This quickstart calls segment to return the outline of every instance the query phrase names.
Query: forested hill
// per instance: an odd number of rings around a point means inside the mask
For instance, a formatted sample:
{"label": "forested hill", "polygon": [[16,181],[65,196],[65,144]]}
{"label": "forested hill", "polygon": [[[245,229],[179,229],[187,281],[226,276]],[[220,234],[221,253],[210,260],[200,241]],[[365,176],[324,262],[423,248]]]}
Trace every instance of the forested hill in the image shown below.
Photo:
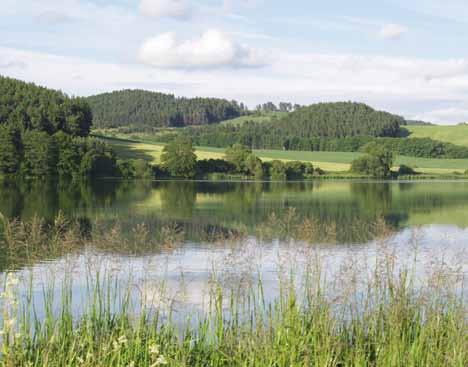
{"label": "forested hill", "polygon": [[94,118],[94,126],[99,128],[120,127],[129,126],[138,127],[178,127],[211,124],[241,116],[244,112],[245,106],[236,102],[222,99],[206,98],[178,98],[173,95],[140,90],[122,90],[98,95],[87,98],[92,110]]}
{"label": "forested hill", "polygon": [[299,138],[326,137],[340,138],[354,136],[395,137],[400,136],[400,126],[405,124],[405,120],[401,117],[385,112],[377,111],[364,104],[347,102],[339,102],[337,103],[322,103],[300,108],[286,116],[271,127],[279,130],[282,134]]}
{"label": "forested hill", "polygon": [[117,170],[115,155],[110,148],[100,141],[88,137],[92,123],[92,116],[90,107],[83,98],[70,98],[61,92],[44,88],[17,80],[0,76],[0,178],[44,179],[48,179],[57,177],[69,179],[88,177],[105,177],[114,175]]}
{"label": "forested hill", "polygon": [[70,98],[61,92],[37,86],[33,84],[10,78],[0,76],[0,126],[8,124],[13,125],[24,130],[32,130],[41,131],[51,134],[61,131],[74,136],[88,136],[92,122],[91,110],[83,98]]}
{"label": "forested hill", "polygon": [[405,122],[404,118],[385,112],[377,111],[364,104],[345,102],[325,103],[317,104],[306,107],[301,107],[279,119],[259,123],[254,121],[249,122],[247,117],[244,123],[236,126],[226,124],[191,128],[188,134],[194,138],[197,144],[208,144],[218,146],[228,146],[234,143],[241,143],[258,148],[295,150],[299,147],[309,145],[313,140],[336,139],[359,137],[400,137],[404,131],[401,127]]}

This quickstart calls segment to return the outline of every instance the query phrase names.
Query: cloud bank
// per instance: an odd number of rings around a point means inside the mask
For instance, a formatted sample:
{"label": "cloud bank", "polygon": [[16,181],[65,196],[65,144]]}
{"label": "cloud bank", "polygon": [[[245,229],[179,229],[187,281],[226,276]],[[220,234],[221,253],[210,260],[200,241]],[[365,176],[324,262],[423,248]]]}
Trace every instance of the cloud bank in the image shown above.
{"label": "cloud bank", "polygon": [[391,23],[392,24],[386,24],[381,27],[379,34],[382,39],[391,40],[393,40],[401,38],[404,34],[408,32],[408,28],[404,26],[399,24],[395,24]]}
{"label": "cloud bank", "polygon": [[181,20],[189,19],[192,14],[192,9],[186,0],[141,0],[140,5],[140,10],[142,14],[148,16],[158,18],[167,17],[171,18],[175,18]]}
{"label": "cloud bank", "polygon": [[208,30],[199,37],[190,39],[180,39],[174,32],[164,33],[146,40],[140,50],[140,60],[144,63],[151,66],[162,68],[184,69],[229,68],[247,68],[265,66],[265,59],[261,51],[249,47],[238,43],[233,40],[226,34],[217,30]]}

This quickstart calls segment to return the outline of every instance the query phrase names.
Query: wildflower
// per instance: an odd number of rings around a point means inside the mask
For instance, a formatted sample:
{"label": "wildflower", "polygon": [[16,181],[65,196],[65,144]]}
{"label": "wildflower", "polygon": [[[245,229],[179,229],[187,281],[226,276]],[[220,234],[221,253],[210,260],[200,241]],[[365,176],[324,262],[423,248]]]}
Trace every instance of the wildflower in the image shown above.
{"label": "wildflower", "polygon": [[163,355],[160,355],[156,360],[150,367],[155,367],[165,365],[168,363],[166,359]]}
{"label": "wildflower", "polygon": [[151,344],[149,347],[149,353],[152,355],[159,355],[159,346],[156,344]]}
{"label": "wildflower", "polygon": [[6,335],[5,343],[8,345],[13,342],[13,340],[15,337],[15,332],[17,321],[16,317],[18,310],[18,303],[17,298],[16,287],[19,282],[12,274],[8,274],[7,277],[5,287],[3,291],[0,295],[0,299],[2,300],[2,313],[3,323],[1,333],[1,335]]}
{"label": "wildflower", "polygon": [[4,320],[4,327],[8,330],[9,330],[13,329],[16,324],[16,318],[12,317],[14,318]]}
{"label": "wildflower", "polygon": [[135,367],[135,362],[133,361],[131,361],[128,365],[127,367]]}
{"label": "wildflower", "polygon": [[121,349],[121,345],[118,342],[114,341],[113,340],[112,347],[113,345],[113,350],[116,352],[120,350]]}
{"label": "wildflower", "polygon": [[8,289],[8,286],[14,287],[19,284],[19,280],[12,275],[13,274],[8,274],[7,278],[7,282],[6,283]]}
{"label": "wildflower", "polygon": [[128,340],[126,336],[124,335],[120,336],[118,339],[118,343],[122,345],[126,345],[128,342]]}

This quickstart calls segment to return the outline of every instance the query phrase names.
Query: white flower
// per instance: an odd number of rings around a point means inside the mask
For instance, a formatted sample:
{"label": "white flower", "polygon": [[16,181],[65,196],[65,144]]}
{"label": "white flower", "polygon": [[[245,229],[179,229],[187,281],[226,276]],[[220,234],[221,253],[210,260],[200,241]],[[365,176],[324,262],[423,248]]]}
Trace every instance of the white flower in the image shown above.
{"label": "white flower", "polygon": [[156,344],[151,344],[149,347],[149,353],[152,355],[159,355],[159,346]]}
{"label": "white flower", "polygon": [[150,367],[155,367],[163,365],[167,365],[168,362],[167,362],[166,358],[162,355],[160,355],[156,360]]}
{"label": "white flower", "polygon": [[124,335],[120,336],[118,339],[118,343],[122,345],[124,345],[128,343],[128,340],[126,336]]}

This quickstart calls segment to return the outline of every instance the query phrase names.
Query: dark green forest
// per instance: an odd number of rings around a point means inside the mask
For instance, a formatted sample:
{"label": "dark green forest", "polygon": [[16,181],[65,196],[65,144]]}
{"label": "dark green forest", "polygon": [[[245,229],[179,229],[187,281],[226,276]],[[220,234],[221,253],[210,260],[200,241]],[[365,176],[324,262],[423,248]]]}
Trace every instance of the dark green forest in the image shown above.
{"label": "dark green forest", "polygon": [[[268,149],[298,151],[360,152],[364,150],[366,145],[373,142],[379,143],[396,154],[414,157],[431,158],[463,159],[468,158],[468,148],[427,138],[395,138],[364,136],[353,136],[340,138],[318,137],[301,138],[293,135],[283,135],[282,131],[273,128],[265,129],[265,123],[248,122],[240,126],[230,125],[216,125],[199,128],[193,128],[182,131],[191,137],[197,146],[220,147],[228,147],[234,144],[240,144],[248,146],[254,149]],[[166,135],[167,141],[173,139],[173,133]]]}
{"label": "dark green forest", "polygon": [[[433,158],[468,158],[468,148],[425,138],[407,138],[408,132],[404,127],[407,123],[403,118],[386,112],[377,111],[364,104],[342,102],[338,103],[324,103],[300,108],[279,120],[273,119],[269,122],[248,121],[242,124],[228,124],[193,127],[183,130],[183,133],[191,137],[197,146],[228,147],[238,143],[256,149],[270,149],[298,151],[329,151],[352,152],[363,151],[367,144],[374,142],[382,145],[396,154],[416,157]],[[171,135],[167,135],[167,139],[171,139]]]}
{"label": "dark green forest", "polygon": [[333,137],[338,138],[354,136],[395,137],[400,136],[401,133],[400,126],[405,124],[405,120],[401,117],[385,112],[377,111],[362,103],[342,102],[336,103],[322,103],[300,108],[289,114],[284,118],[272,126],[265,126],[265,129],[274,128],[280,131],[285,135],[301,138],[324,137]]}
{"label": "dark green forest", "polygon": [[235,143],[239,143],[256,148],[295,150],[316,150],[311,147],[299,148],[314,140],[339,139],[353,137],[386,137],[393,138],[405,135],[406,131],[401,127],[406,124],[404,118],[385,112],[377,111],[364,104],[345,102],[337,103],[323,103],[299,108],[280,119],[267,122],[260,122],[249,121],[240,125],[215,125],[192,128],[186,133],[195,139],[196,144],[204,145],[208,142],[213,146],[229,146]]}
{"label": "dark green forest", "polygon": [[43,131],[50,135],[62,131],[73,136],[78,136],[85,137],[89,135],[92,123],[92,115],[90,107],[83,98],[70,98],[61,92],[37,86],[31,83],[26,83],[13,79],[0,76],[0,125],[14,125],[23,130],[30,130]]}
{"label": "dark green forest", "polygon": [[85,100],[81,98],[70,98],[61,92],[48,89],[10,78],[0,77],[0,175],[11,176],[20,176],[26,178],[45,178],[57,176],[73,178],[79,176],[102,176],[111,175],[116,168],[116,159],[114,154],[108,146],[102,142],[88,137],[92,124],[92,112]]}
{"label": "dark green forest", "polygon": [[238,117],[247,112],[245,106],[234,101],[211,98],[178,98],[173,95],[140,90],[125,90],[97,95],[86,99],[91,107],[94,118],[94,127],[99,128],[113,128],[125,126],[140,127],[178,127],[211,124]]}

